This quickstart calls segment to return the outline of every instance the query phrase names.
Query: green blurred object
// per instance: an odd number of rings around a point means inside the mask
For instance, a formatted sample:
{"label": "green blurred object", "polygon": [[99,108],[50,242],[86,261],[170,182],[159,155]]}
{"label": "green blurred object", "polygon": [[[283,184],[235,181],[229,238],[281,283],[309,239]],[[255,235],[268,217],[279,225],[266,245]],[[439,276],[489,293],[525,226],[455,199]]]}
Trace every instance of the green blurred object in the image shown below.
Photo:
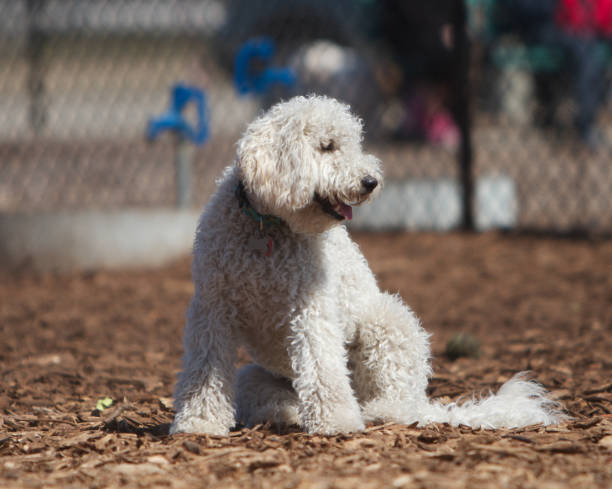
{"label": "green blurred object", "polygon": [[453,361],[461,357],[465,357],[478,358],[480,355],[480,343],[478,339],[471,334],[462,332],[454,335],[447,343],[445,353],[448,358]]}
{"label": "green blurred object", "polygon": [[107,408],[108,408],[113,405],[114,402],[112,398],[108,397],[104,398],[101,398],[97,401],[95,409],[98,411],[102,411]]}

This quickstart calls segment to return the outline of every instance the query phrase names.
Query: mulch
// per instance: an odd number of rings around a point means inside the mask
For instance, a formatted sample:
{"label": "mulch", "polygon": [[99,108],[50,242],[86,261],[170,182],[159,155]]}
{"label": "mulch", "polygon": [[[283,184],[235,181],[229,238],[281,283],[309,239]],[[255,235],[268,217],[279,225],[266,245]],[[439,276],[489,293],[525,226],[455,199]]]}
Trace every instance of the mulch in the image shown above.
{"label": "mulch", "polygon": [[[38,274],[25,270],[0,273],[0,488],[146,487],[267,488],[479,488],[483,487],[560,488],[611,488],[612,482],[612,241],[568,239],[495,234],[389,234],[355,235],[384,289],[400,293],[432,334],[434,376],[428,391],[432,398],[455,400],[464,393],[493,391],[517,371],[528,370],[561,402],[572,419],[558,426],[539,426],[491,431],[441,425],[423,427],[396,425],[369,426],[364,433],[333,436],[308,435],[298,431],[277,432],[269,427],[238,428],[227,437],[199,435],[167,435],[173,415],[171,393],[180,362],[184,313],[192,291],[188,258],[161,269],[80,272],[68,275]],[[451,360],[445,356],[445,344],[460,331],[472,335],[480,342],[480,356]],[[95,409],[99,399],[113,398],[110,407]]]}

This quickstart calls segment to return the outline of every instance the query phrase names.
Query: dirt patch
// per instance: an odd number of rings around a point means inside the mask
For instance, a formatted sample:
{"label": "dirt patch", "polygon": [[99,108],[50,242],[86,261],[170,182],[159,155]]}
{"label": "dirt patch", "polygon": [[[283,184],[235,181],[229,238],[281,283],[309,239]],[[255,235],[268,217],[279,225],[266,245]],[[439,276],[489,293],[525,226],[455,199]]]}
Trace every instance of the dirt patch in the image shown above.
{"label": "dirt patch", "polygon": [[[612,241],[591,242],[496,235],[382,234],[356,237],[384,289],[400,292],[433,334],[434,374],[429,390],[431,397],[451,400],[462,394],[496,388],[516,371],[528,369],[561,401],[574,420],[560,426],[491,431],[436,425],[423,428],[396,425],[370,426],[365,433],[328,437],[306,435],[300,432],[276,433],[264,427],[237,430],[227,437],[166,434],[172,418],[171,390],[180,364],[183,317],[192,290],[187,259],[161,270],[82,273],[68,276],[17,274],[0,276],[0,487],[241,487],[248,488],[509,487],[610,487],[612,483],[612,294]],[[481,358],[461,358],[453,362],[444,356],[445,343],[458,331],[475,335],[481,343]],[[110,407],[96,411],[97,400],[109,397],[115,401]]]}

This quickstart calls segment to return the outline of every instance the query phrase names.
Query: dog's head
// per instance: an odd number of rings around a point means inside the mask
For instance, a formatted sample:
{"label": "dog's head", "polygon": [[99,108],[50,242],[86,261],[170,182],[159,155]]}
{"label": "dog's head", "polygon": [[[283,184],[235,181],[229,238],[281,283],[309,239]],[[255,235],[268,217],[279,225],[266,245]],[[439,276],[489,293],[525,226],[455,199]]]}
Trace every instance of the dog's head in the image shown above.
{"label": "dog's head", "polygon": [[237,162],[241,178],[252,204],[259,213],[277,216],[287,223],[294,232],[317,233],[352,217],[352,206],[361,204],[372,196],[382,185],[382,172],[378,159],[362,152],[362,122],[350,113],[349,107],[333,99],[320,96],[298,97],[273,106],[270,110],[250,124],[238,145]]}

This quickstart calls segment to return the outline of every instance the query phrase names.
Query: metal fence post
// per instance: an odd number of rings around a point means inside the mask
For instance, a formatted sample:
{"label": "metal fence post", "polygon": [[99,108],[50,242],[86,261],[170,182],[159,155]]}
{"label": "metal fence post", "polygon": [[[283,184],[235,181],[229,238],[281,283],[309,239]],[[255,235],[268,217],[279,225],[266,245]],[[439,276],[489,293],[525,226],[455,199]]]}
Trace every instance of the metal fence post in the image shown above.
{"label": "metal fence post", "polygon": [[29,110],[29,117],[30,125],[35,134],[40,134],[44,127],[46,119],[44,76],[43,55],[46,38],[45,34],[40,26],[39,18],[45,4],[45,0],[27,0],[26,4],[28,21],[27,48],[27,56],[29,64],[28,85],[28,89],[30,101]]}
{"label": "metal fence post", "polygon": [[470,59],[470,44],[467,32],[467,14],[464,0],[456,0],[454,12],[453,23],[455,59],[453,74],[453,94],[452,111],[460,133],[460,144],[457,155],[459,168],[460,184],[463,196],[462,205],[462,218],[461,227],[465,230],[474,230],[473,204],[474,200],[473,161],[473,151],[471,137],[471,127],[469,109],[470,102],[469,83]]}

